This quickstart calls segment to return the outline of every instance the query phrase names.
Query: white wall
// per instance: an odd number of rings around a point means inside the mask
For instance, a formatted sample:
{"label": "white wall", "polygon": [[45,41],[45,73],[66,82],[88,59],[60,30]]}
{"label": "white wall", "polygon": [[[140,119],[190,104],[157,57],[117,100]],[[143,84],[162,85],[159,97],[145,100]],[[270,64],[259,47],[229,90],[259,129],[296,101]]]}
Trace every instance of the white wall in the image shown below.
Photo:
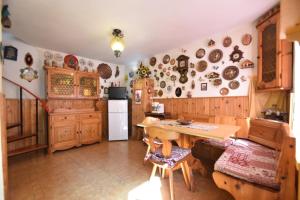
{"label": "white wall", "polygon": [[[189,73],[193,70],[189,67],[188,78],[188,83],[182,84],[178,81],[179,77],[179,72],[174,72],[170,69],[171,75],[176,74],[177,78],[174,88],[173,82],[165,74],[163,78],[160,78],[159,82],[155,81],[155,90],[160,90],[159,83],[160,81],[165,80],[167,84],[172,86],[172,91],[168,92],[166,88],[162,89],[164,94],[161,98],[176,98],[175,93],[175,88],[186,86],[180,98],[186,98],[188,90],[192,92],[192,97],[214,97],[221,96],[219,90],[223,87],[228,87],[229,81],[222,78],[222,85],[216,87],[203,76],[208,73],[214,71],[221,74],[225,67],[231,65],[240,66],[240,63],[234,63],[231,61],[229,56],[233,50],[234,46],[238,45],[240,50],[244,51],[243,57],[252,61],[255,63],[255,68],[249,69],[239,69],[239,76],[235,80],[240,81],[240,86],[238,89],[234,90],[229,89],[229,93],[228,96],[248,96],[249,78],[246,82],[242,82],[240,78],[242,76],[250,77],[256,74],[257,54],[257,32],[254,24],[248,24],[228,31],[203,38],[186,45],[178,46],[178,48],[174,49],[155,55],[157,61],[154,67],[150,66],[149,61],[150,58],[143,61],[144,65],[149,66],[152,72],[152,78],[154,74],[154,69],[157,69],[159,73],[158,65],[162,62],[163,57],[167,54],[176,59],[179,55],[183,54],[189,57],[189,62],[195,64],[196,75],[193,79]],[[223,50],[223,56],[222,60],[215,64],[208,62],[208,55],[210,51],[217,48]],[[199,60],[205,60],[209,63],[207,69],[203,72],[196,72],[196,66]],[[244,46],[241,42],[241,38],[246,33],[252,34],[252,41],[250,45]],[[195,53],[200,48],[204,48],[206,51],[206,55],[201,59],[196,58]],[[232,43],[228,48],[223,47],[223,40],[226,36],[230,36],[232,39]],[[202,82],[198,81],[200,76],[206,80],[202,83],[207,83],[208,87],[207,91],[201,91],[200,88]],[[208,47],[208,42],[212,38],[217,44],[213,47]],[[194,80],[196,87],[192,91],[191,86],[192,80]],[[213,66],[219,66],[219,70],[213,70]],[[128,71],[135,71],[137,67],[133,67]],[[186,49],[186,53],[182,53],[182,49]],[[172,66],[167,64],[162,68]],[[223,60],[225,64],[221,64]]]}
{"label": "white wall", "polygon": [[[53,54],[58,53],[62,55],[63,57],[69,53],[58,52],[51,50],[39,48],[27,44],[13,37],[11,34],[5,33],[3,40],[3,46],[10,45],[15,46],[18,50],[18,56],[17,61],[14,61],[5,59],[4,61],[3,76],[14,81],[33,92],[33,93],[42,98],[45,98],[45,72],[43,68],[44,64],[44,52],[47,51]],[[87,62],[90,60],[94,63],[93,69],[96,70],[98,65],[102,63],[106,63],[110,66],[112,70],[112,74],[111,78],[106,81],[100,78],[100,85],[105,87],[109,87],[112,82],[119,84],[120,82],[120,86],[125,86],[125,81],[124,79],[126,72],[125,66],[119,65],[118,64],[120,72],[119,76],[115,78],[116,64],[109,63],[98,60],[95,60],[77,56],[78,60],[82,58]],[[24,56],[28,51],[33,57],[34,62],[33,63],[32,68],[38,71],[39,78],[30,82],[20,78],[20,69],[26,67],[24,60]],[[4,85],[4,92],[7,98],[18,98],[19,93],[18,88],[9,83],[8,84],[5,80]],[[104,93],[103,89],[102,89],[99,97],[103,97]],[[31,96],[26,95],[27,99]],[[83,70],[83,68],[80,69]]]}

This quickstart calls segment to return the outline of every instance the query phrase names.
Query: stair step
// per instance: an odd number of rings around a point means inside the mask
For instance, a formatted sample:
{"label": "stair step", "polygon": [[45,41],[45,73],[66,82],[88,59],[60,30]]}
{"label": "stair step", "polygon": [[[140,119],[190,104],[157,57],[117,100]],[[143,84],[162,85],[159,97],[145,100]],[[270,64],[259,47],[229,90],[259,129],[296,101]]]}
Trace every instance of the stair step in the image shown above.
{"label": "stair step", "polygon": [[30,134],[30,135],[16,136],[10,136],[7,138],[7,142],[9,143],[24,139],[36,136],[36,134]]}
{"label": "stair step", "polygon": [[10,151],[8,151],[8,155],[9,157],[14,156],[25,153],[34,151],[42,149],[46,149],[48,146],[49,145],[35,144],[37,145],[33,145],[25,147]]}
{"label": "stair step", "polygon": [[21,126],[23,124],[19,123],[10,123],[12,124],[7,124],[7,127],[5,128],[9,129]]}

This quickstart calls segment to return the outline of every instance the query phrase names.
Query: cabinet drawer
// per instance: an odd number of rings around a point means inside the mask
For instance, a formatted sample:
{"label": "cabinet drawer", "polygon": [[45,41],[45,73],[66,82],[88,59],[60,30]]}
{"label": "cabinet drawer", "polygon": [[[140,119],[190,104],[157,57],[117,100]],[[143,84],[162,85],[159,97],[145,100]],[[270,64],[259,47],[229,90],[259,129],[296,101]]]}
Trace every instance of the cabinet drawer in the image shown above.
{"label": "cabinet drawer", "polygon": [[76,116],[74,115],[58,115],[50,117],[54,120],[52,121],[57,121],[68,120],[72,120],[72,121],[76,119]]}
{"label": "cabinet drawer", "polygon": [[89,113],[87,114],[81,114],[80,117],[82,119],[99,119],[100,117],[100,113]]}

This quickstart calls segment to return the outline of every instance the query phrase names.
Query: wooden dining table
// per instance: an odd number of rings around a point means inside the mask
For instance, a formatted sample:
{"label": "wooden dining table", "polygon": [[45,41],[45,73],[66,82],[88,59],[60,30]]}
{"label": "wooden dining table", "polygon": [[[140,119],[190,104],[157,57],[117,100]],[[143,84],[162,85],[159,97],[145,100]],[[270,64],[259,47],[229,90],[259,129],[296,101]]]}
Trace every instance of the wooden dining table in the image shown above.
{"label": "wooden dining table", "polygon": [[[156,127],[170,131],[174,131],[175,132],[180,133],[180,139],[176,141],[179,146],[185,148],[190,148],[194,145],[194,141],[200,139],[215,139],[221,141],[223,141],[231,137],[235,137],[236,132],[241,128],[235,125],[223,124],[208,123],[202,122],[193,122],[189,125],[180,125],[176,120],[172,120],[168,119],[169,120],[161,120],[157,122],[150,124],[146,124],[140,123],[136,125],[143,128],[151,126],[152,127]],[[189,177],[188,178],[190,182],[192,182],[192,168],[195,169],[194,164],[201,161],[193,158],[188,162],[187,170],[191,172],[191,173],[187,173]]]}

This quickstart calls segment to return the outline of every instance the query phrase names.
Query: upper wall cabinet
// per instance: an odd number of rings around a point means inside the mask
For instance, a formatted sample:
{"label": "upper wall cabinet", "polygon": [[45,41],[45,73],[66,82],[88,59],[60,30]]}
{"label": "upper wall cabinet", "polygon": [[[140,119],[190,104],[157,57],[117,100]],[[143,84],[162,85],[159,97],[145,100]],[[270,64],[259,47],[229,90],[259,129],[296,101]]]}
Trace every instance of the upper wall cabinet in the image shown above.
{"label": "upper wall cabinet", "polygon": [[262,20],[260,20],[257,26],[258,34],[258,75],[257,90],[290,90],[292,87],[292,73],[293,49],[292,43],[285,40],[280,40],[279,36],[280,32],[279,28],[280,26],[279,9],[274,12],[275,13],[270,14]]}
{"label": "upper wall cabinet", "polygon": [[58,68],[46,67],[47,73],[46,71],[47,98],[54,98],[58,99],[61,98],[70,99],[75,98],[94,99],[98,99],[99,89],[99,77],[98,73],[84,72],[77,71],[70,69]]}

